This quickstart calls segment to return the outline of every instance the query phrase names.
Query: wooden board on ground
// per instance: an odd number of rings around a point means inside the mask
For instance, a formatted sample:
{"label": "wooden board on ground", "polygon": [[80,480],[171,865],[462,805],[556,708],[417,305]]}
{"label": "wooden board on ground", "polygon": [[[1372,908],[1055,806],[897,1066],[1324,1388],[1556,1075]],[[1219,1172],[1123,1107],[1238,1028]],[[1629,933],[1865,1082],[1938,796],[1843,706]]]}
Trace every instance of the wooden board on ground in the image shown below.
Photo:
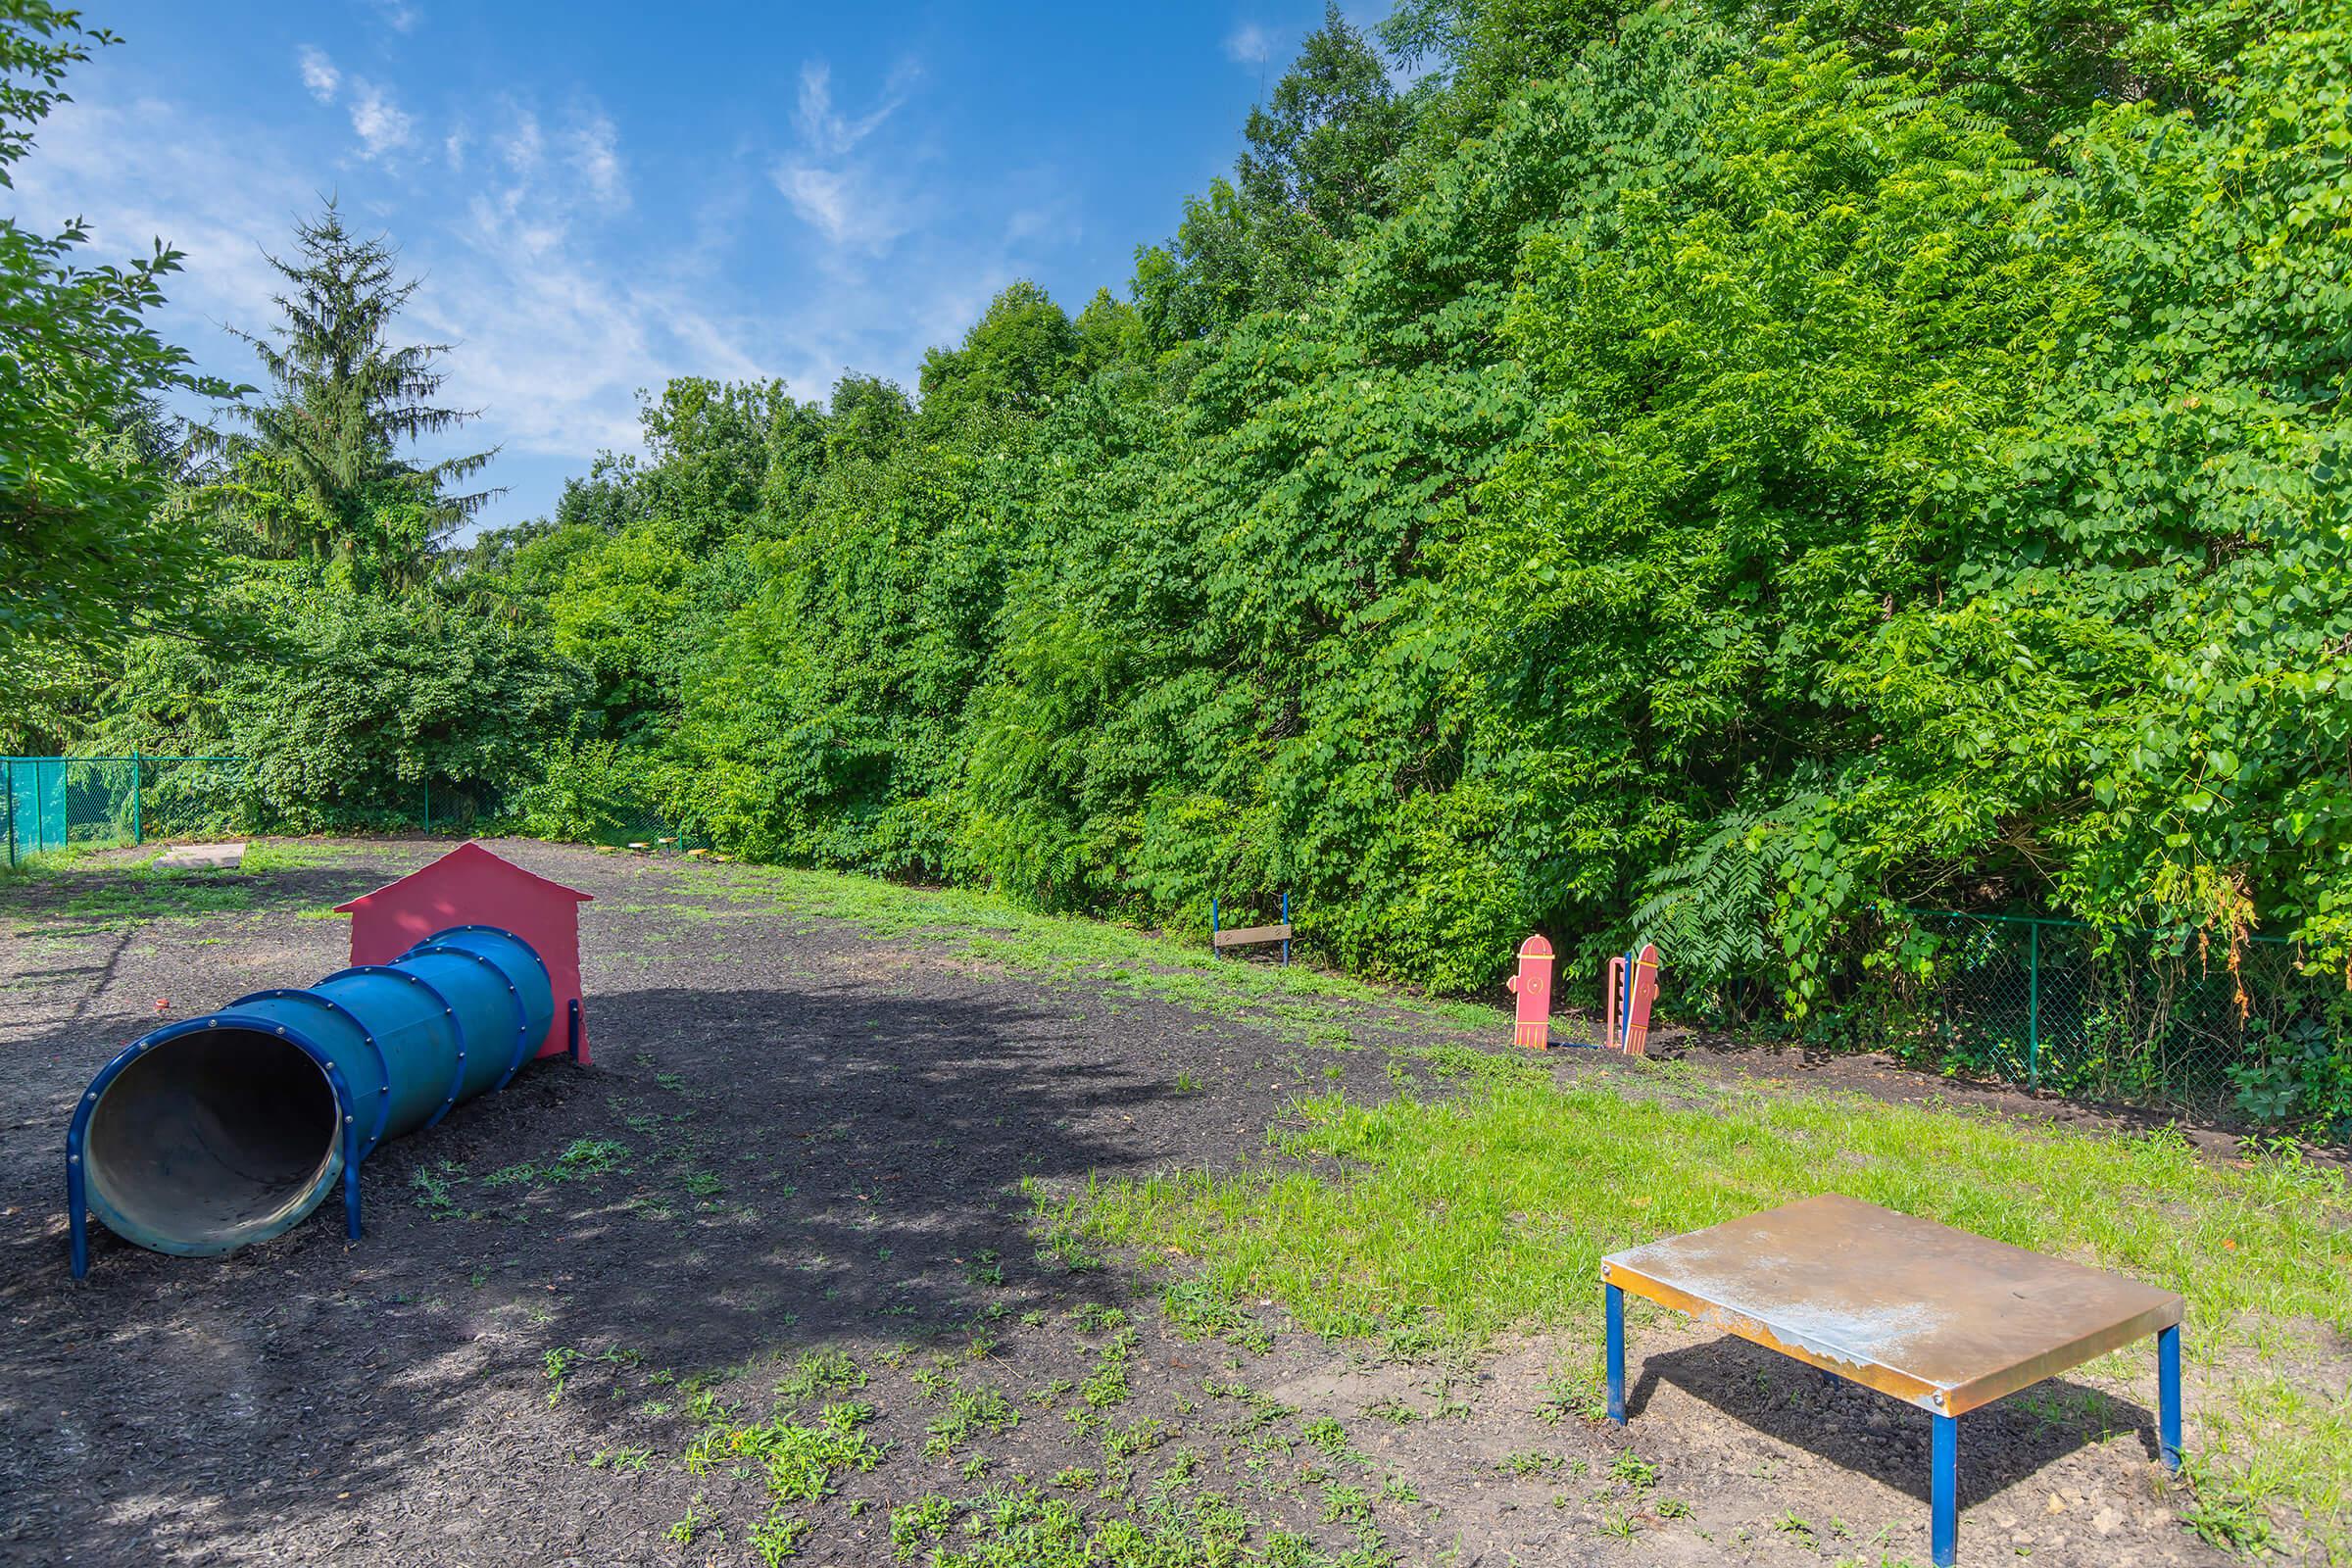
{"label": "wooden board on ground", "polygon": [[240,866],[247,846],[243,841],[224,844],[184,846],[169,850],[156,858],[152,863],[158,869],[234,869]]}

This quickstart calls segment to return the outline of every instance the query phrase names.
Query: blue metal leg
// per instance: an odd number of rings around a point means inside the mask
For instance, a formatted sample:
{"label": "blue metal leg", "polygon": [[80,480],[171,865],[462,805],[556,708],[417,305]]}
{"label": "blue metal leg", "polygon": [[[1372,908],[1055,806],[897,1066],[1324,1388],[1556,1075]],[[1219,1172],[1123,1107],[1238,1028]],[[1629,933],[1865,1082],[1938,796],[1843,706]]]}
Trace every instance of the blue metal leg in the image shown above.
{"label": "blue metal leg", "polygon": [[580,1001],[575,998],[569,1000],[567,1009],[567,1051],[570,1061],[574,1064],[578,1064],[581,1040],[582,1012]]}
{"label": "blue metal leg", "polygon": [[1621,1426],[1626,1423],[1625,1387],[1624,1298],[1622,1289],[1613,1285],[1604,1286],[1606,1336],[1607,1411],[1611,1421]]}
{"label": "blue metal leg", "polygon": [[1957,1494],[1956,1417],[1932,1414],[1932,1560],[1936,1568],[1951,1568],[1956,1559]]}
{"label": "blue metal leg", "polygon": [[359,1139],[355,1119],[348,1113],[345,1117],[345,1152],[344,1175],[347,1237],[353,1241],[361,1240],[362,1234]]}
{"label": "blue metal leg", "polygon": [[2180,1325],[2161,1330],[2158,1337],[2160,1455],[2167,1468],[2177,1472],[2180,1467],[2181,1416],[2180,1345]]}
{"label": "blue metal leg", "polygon": [[72,1276],[77,1280],[85,1278],[89,1268],[86,1202],[81,1158],[81,1144],[79,1138],[69,1138],[68,1188]]}

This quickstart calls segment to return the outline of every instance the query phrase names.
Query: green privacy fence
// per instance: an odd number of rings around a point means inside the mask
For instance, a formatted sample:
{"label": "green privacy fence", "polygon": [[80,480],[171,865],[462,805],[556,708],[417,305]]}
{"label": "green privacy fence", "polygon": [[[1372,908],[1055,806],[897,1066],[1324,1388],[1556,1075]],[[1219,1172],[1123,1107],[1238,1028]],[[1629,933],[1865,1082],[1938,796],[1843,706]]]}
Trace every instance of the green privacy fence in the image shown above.
{"label": "green privacy fence", "polygon": [[2232,956],[2222,943],[2184,932],[2099,931],[2080,921],[2026,915],[1914,911],[1921,928],[1936,940],[1933,973],[1921,1001],[1945,1063],[2023,1086],[2085,1099],[2224,1108],[2259,1121],[2352,1122],[2352,1019],[2342,976],[2305,974],[2294,943],[2256,936]]}
{"label": "green privacy fence", "polygon": [[127,757],[0,757],[0,792],[4,792],[6,822],[6,863],[12,866],[32,856],[77,848],[139,843],[151,839],[197,837],[233,827],[245,766],[242,759],[131,756]]}
{"label": "green privacy fence", "polygon": [[136,756],[124,757],[0,757],[0,800],[5,802],[5,861],[11,868],[37,855],[172,840],[250,834],[336,831],[429,832],[453,835],[519,833],[569,841],[640,848],[649,853],[678,853],[702,843],[643,800],[612,791],[550,803],[542,792],[434,777],[396,787],[379,803],[362,807],[306,808],[298,814],[272,805],[247,759]]}

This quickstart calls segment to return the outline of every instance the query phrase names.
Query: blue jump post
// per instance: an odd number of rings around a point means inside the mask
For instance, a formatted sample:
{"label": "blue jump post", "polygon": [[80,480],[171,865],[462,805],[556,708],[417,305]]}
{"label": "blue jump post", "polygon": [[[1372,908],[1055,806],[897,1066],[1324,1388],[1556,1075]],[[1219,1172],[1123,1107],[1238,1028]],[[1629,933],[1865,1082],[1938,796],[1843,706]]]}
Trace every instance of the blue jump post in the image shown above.
{"label": "blue jump post", "polygon": [[1620,1012],[1616,1021],[1615,1047],[1621,1052],[1627,1050],[1631,1039],[1632,1025],[1633,996],[1638,976],[1637,966],[1638,950],[1628,949],[1624,956],[1624,982],[1619,991]]}
{"label": "blue jump post", "polygon": [[[1290,902],[1289,895],[1286,890],[1281,896],[1281,920],[1287,930],[1290,923]],[[1291,952],[1291,939],[1286,935],[1282,942],[1281,963],[1285,966],[1289,964]]]}

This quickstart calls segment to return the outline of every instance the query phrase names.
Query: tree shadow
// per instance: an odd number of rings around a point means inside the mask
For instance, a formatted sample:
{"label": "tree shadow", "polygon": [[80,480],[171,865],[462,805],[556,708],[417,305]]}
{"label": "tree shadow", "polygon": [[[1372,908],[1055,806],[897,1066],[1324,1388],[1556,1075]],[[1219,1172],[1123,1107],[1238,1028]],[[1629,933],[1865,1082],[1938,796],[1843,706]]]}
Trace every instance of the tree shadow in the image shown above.
{"label": "tree shadow", "polygon": [[231,913],[266,914],[327,907],[381,885],[387,878],[381,866],[320,865],[263,869],[157,871],[138,866],[84,866],[0,881],[0,921],[32,921],[39,935],[63,939],[120,931],[151,920],[199,918]]}
{"label": "tree shadow", "polygon": [[[813,1346],[964,1345],[990,1311],[1062,1311],[1110,1290],[1077,1240],[1050,1257],[1033,1245],[1019,1183],[1161,1168],[1262,1138],[1263,1084],[1184,1093],[1131,1036],[1160,1034],[1169,1050],[1200,1049],[1196,1014],[1129,1007],[1114,1029],[1025,988],[909,999],[843,978],[805,986],[614,988],[592,1000],[599,1062],[584,1068],[555,1057],[371,1157],[362,1175],[367,1237],[347,1245],[332,1201],[285,1237],[221,1259],[173,1259],[128,1247],[93,1223],[89,1281],[68,1280],[61,1200],[63,1114],[97,1060],[85,1030],[58,1026],[13,1053],[19,1104],[52,1102],[57,1120],[20,1124],[0,1166],[0,1299],[17,1323],[10,1392],[0,1403],[0,1551],[109,1562],[257,1545],[291,1513],[359,1532],[427,1456],[479,1434],[488,1390],[529,1385],[548,1351],[762,1392],[795,1351]],[[567,1442],[591,1446],[629,1426],[617,1380],[598,1405],[581,1404]],[[562,1462],[550,1432],[521,1430],[492,1479]],[[355,878],[322,871],[284,902],[322,900]]]}

